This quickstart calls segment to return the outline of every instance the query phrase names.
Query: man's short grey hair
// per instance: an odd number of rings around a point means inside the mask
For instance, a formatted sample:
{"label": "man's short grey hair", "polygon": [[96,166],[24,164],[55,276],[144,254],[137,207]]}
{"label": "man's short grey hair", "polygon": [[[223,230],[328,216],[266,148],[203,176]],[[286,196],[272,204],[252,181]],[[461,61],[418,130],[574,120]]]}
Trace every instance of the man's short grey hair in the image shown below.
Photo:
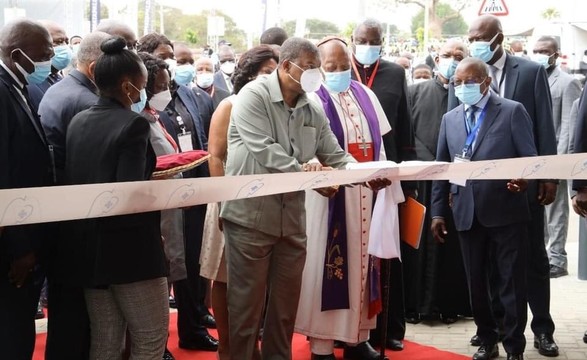
{"label": "man's short grey hair", "polygon": [[379,20],[372,18],[367,18],[357,25],[353,33],[353,36],[356,36],[358,31],[361,27],[372,28],[377,28],[382,37],[383,36],[384,32],[383,26]]}
{"label": "man's short grey hair", "polygon": [[83,38],[80,44],[79,49],[77,56],[77,62],[83,64],[89,65],[90,63],[95,62],[98,58],[103,53],[100,48],[102,43],[107,40],[111,38],[112,36],[104,32],[96,31],[89,34]]}
{"label": "man's short grey hair", "polygon": [[309,54],[318,58],[320,57],[318,49],[313,43],[306,39],[301,38],[297,37],[291,37],[285,41],[282,45],[280,50],[279,63],[282,64],[286,60],[294,62],[300,58],[303,54]]}

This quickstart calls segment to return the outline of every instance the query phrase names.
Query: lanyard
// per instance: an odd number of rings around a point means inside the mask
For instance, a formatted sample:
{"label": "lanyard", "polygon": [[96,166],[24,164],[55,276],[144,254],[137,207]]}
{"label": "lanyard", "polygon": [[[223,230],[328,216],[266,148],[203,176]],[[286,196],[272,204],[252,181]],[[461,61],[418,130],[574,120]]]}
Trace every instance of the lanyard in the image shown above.
{"label": "lanyard", "polygon": [[[365,85],[370,89],[371,89],[374,79],[378,70],[379,65],[381,60],[377,60],[377,61],[373,70],[370,78],[367,84],[364,83],[356,65],[354,59],[351,63],[356,76],[357,80]],[[365,82],[367,77],[368,76],[365,76]],[[366,75],[366,71],[365,74]]]}
{"label": "lanyard", "polygon": [[[465,127],[468,131],[468,135],[465,143],[463,149],[462,154],[464,158],[471,148],[472,144],[475,142],[479,129],[484,119],[486,112],[486,106],[480,114],[473,129],[469,129],[469,125],[467,124],[466,117],[465,113]],[[474,113],[471,115],[474,116]]]}

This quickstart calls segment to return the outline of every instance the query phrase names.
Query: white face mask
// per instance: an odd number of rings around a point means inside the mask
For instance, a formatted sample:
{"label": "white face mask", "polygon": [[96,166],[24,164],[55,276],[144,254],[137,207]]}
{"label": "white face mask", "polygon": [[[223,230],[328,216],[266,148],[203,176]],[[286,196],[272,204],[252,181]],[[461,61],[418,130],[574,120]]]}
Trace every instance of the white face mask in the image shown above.
{"label": "white face mask", "polygon": [[291,61],[291,64],[295,66],[302,71],[302,74],[299,81],[295,79],[289,74],[290,78],[301,85],[302,90],[307,93],[315,92],[319,89],[321,85],[323,80],[322,75],[319,68],[310,69],[304,70],[299,66]]}
{"label": "white face mask", "polygon": [[525,54],[522,52],[514,52],[514,56],[521,57]]}
{"label": "white face mask", "polygon": [[220,69],[223,73],[227,75],[231,75],[234,71],[236,65],[234,61],[227,61],[223,63],[222,63],[220,67]]}
{"label": "white face mask", "polygon": [[149,106],[154,109],[158,111],[164,111],[167,106],[171,100],[172,98],[171,94],[169,89],[166,90],[158,93],[154,95],[153,96],[149,101]]}
{"label": "white face mask", "polygon": [[429,79],[422,78],[418,78],[420,79],[415,79],[413,80],[413,84],[416,84],[424,82],[428,80]]}
{"label": "white face mask", "polygon": [[196,75],[196,83],[200,88],[205,89],[209,88],[213,83],[214,79],[214,74],[212,73],[207,72],[205,73],[201,73]]}

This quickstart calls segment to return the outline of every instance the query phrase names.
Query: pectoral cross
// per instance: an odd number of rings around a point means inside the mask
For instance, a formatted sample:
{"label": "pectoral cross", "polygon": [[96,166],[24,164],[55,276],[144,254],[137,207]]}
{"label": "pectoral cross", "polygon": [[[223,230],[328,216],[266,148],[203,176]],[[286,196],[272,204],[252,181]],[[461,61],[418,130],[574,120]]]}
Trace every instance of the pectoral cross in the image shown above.
{"label": "pectoral cross", "polygon": [[372,148],[371,147],[371,145],[366,143],[364,140],[363,143],[357,146],[361,150],[363,150],[363,156],[367,157],[368,155],[368,149]]}

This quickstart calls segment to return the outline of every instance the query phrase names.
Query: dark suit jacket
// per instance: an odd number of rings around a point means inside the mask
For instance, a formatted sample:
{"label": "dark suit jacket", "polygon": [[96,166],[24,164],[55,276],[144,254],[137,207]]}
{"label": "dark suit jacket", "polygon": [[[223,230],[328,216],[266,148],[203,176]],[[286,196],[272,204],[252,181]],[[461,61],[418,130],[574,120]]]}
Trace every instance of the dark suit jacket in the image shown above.
{"label": "dark suit jacket", "polygon": [[[451,184],[447,181],[433,181],[431,217],[445,217],[449,209],[447,196],[451,191],[453,204],[452,209],[456,228],[459,232],[471,229],[475,215],[481,226],[494,227],[528,221],[530,217],[527,194],[508,192],[506,185],[509,180],[468,180],[465,187]],[[471,161],[500,159],[533,156],[537,154],[532,132],[532,121],[522,105],[516,102],[501,98],[492,93],[487,103],[485,117],[477,135],[476,143],[471,155]],[[443,116],[440,131],[437,152],[437,161],[453,161],[456,154],[461,154],[466,137],[464,106],[461,105]]]}
{"label": "dark suit jacket", "polygon": [[227,86],[226,81],[224,77],[224,73],[223,72],[219,70],[214,75],[214,79],[213,84],[216,89],[221,89],[227,92],[231,93]]}
{"label": "dark suit jacket", "polygon": [[[536,147],[539,155],[557,155],[557,147],[554,127],[551,97],[547,74],[543,66],[529,60],[514,56],[506,55],[504,93],[505,98],[519,102],[523,105],[533,122],[533,129]],[[455,99],[453,89],[449,89],[449,97],[453,97],[449,101],[449,106],[455,106],[459,103]]]}
{"label": "dark suit jacket", "polygon": [[48,143],[52,145],[54,149],[58,183],[62,183],[64,174],[63,173],[65,166],[65,150],[66,134],[67,128],[72,118],[78,113],[89,108],[98,101],[97,89],[93,83],[83,74],[77,70],[73,70],[61,81],[50,87],[46,92],[39,106],[39,114],[44,130],[46,134]]}
{"label": "dark suit jacket", "polygon": [[204,125],[206,137],[210,136],[209,135],[209,131],[211,118],[216,106],[212,97],[205,91],[196,86],[191,89],[194,94],[198,109],[201,120]]}
{"label": "dark suit jacket", "polygon": [[[44,133],[37,114],[33,112],[15,88],[16,82],[4,68],[0,66],[0,189],[48,186],[52,184],[52,173],[50,156]],[[4,277],[8,271],[5,266],[12,260],[20,257],[31,252],[37,252],[37,257],[42,248],[44,235],[44,225],[40,224],[28,225],[8,226],[0,230],[0,271]],[[26,199],[16,200],[14,205],[24,208]]]}
{"label": "dark suit jacket", "polygon": [[[576,122],[576,127],[574,133],[574,140],[573,153],[580,153],[587,152],[587,87],[584,87],[579,103]],[[580,188],[587,187],[587,180],[573,180],[573,189],[577,190]]]}
{"label": "dark suit jacket", "polygon": [[[66,153],[66,178],[68,184],[85,184],[148,180],[155,166],[155,154],[149,142],[150,126],[147,120],[112,100],[100,98],[97,104],[88,109],[77,114],[72,120],[67,132]],[[83,280],[86,286],[98,287],[134,282],[166,276],[167,272],[160,231],[160,212],[149,212],[126,215],[90,219],[73,222],[70,236],[78,242],[77,248],[84,259]],[[116,194],[101,194],[110,198],[97,198],[94,206],[104,206],[103,212],[108,210],[107,205],[116,201]]]}
{"label": "dark suit jacket", "polygon": [[47,79],[40,84],[27,85],[27,87],[31,101],[31,105],[36,109],[38,109],[43,97],[50,87],[61,81],[64,77],[58,73],[51,73]]}

